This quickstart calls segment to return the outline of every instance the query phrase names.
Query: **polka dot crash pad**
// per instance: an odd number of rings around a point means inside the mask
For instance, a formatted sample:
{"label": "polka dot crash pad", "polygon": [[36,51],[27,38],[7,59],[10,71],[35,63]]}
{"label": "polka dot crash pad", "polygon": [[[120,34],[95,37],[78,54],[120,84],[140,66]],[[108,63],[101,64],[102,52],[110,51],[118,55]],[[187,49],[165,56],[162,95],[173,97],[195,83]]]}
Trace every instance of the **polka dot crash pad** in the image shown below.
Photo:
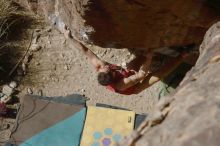
{"label": "polka dot crash pad", "polygon": [[128,111],[113,109],[98,107],[93,107],[89,106],[87,110],[87,115],[81,140],[81,146],[113,146],[118,142],[125,136],[129,135],[132,131],[134,127],[134,125],[135,113],[131,111]]}

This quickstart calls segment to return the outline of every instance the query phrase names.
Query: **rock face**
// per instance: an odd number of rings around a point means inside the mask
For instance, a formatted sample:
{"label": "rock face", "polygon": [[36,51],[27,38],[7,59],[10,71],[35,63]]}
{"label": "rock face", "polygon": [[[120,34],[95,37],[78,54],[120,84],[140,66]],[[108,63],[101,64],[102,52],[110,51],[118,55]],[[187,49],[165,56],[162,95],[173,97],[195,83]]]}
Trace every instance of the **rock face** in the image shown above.
{"label": "rock face", "polygon": [[[168,98],[172,98],[175,100],[170,103],[169,109],[170,109],[168,114],[163,121],[145,131],[143,135],[136,139],[132,146],[209,146],[219,146],[220,142],[219,136],[220,134],[220,89],[219,91],[220,83],[220,73],[219,75],[220,67],[220,22],[211,27],[211,28],[206,34],[203,42],[200,48],[201,53],[199,59],[194,67],[187,75],[176,93],[173,97],[166,97]],[[155,117],[156,112],[158,107],[159,107],[160,102],[156,105],[155,110],[151,117]],[[135,138],[132,136],[125,141],[131,141]],[[124,146],[131,144],[122,144]]]}
{"label": "rock face", "polygon": [[[184,45],[193,43],[200,44],[206,30],[219,18],[218,7],[219,2],[214,0],[167,0],[166,1],[162,0],[157,1],[151,0],[114,0],[110,1],[102,0],[39,0],[32,2],[32,0],[16,0],[21,2],[29,8],[39,13],[44,15],[55,24],[59,25],[59,23],[64,22],[71,30],[74,36],[83,41],[93,43],[96,45],[103,47],[121,48],[122,47],[140,49],[156,48],[161,47]],[[217,6],[216,10],[213,6]]]}

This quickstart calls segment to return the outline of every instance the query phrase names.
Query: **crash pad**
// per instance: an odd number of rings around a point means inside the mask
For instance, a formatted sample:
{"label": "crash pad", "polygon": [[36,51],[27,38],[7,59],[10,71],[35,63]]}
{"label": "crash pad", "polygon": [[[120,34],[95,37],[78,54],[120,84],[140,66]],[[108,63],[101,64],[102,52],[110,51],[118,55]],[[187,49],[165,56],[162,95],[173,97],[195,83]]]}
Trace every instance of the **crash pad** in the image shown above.
{"label": "crash pad", "polygon": [[86,109],[85,104],[82,104],[82,102],[75,102],[75,98],[76,99],[80,98],[78,96],[74,95],[71,97],[66,98],[62,97],[58,98],[45,98],[34,96],[27,95],[21,99],[21,107],[18,114],[17,119],[16,125],[12,133],[10,143],[15,145],[24,146],[78,146],[80,142],[82,132],[86,114]]}
{"label": "crash pad", "polygon": [[129,135],[132,131],[134,127],[135,115],[135,113],[131,111],[127,111],[123,110],[106,108],[100,107],[96,107],[88,106],[87,109],[86,121],[85,122],[83,133],[81,140],[81,146],[112,146],[116,143],[120,141],[123,137]]}

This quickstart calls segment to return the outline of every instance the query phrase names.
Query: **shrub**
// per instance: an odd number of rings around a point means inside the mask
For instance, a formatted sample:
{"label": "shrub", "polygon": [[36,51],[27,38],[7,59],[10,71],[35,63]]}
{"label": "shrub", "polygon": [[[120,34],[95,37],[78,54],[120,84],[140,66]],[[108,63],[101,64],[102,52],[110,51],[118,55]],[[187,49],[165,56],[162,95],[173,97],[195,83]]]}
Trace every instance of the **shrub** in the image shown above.
{"label": "shrub", "polygon": [[7,32],[9,28],[13,22],[14,21],[9,21],[10,17],[16,12],[16,8],[13,4],[12,0],[0,0],[0,41],[2,37],[7,34]]}

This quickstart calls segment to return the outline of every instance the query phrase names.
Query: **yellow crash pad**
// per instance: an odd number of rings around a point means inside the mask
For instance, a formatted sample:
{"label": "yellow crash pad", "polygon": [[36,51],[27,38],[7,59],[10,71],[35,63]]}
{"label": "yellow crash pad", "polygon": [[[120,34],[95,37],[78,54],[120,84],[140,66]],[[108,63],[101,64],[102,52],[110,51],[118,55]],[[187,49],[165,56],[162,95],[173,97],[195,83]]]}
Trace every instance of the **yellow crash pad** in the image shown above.
{"label": "yellow crash pad", "polygon": [[87,109],[87,114],[83,132],[81,140],[81,146],[112,146],[116,143],[120,141],[123,137],[129,135],[132,131],[134,127],[135,116],[135,112],[129,111],[114,109],[98,107],[94,107],[90,106]]}

